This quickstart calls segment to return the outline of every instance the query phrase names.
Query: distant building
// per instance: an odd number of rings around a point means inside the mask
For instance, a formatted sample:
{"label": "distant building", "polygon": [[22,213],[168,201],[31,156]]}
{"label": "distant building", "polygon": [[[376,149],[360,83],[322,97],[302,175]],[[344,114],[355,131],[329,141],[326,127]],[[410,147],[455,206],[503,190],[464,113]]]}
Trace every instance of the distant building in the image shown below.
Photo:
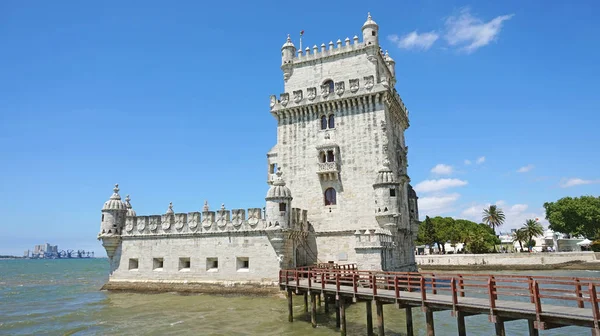
{"label": "distant building", "polygon": [[36,255],[53,254],[57,254],[58,252],[58,246],[56,245],[51,245],[48,243],[44,244],[34,246],[33,254]]}

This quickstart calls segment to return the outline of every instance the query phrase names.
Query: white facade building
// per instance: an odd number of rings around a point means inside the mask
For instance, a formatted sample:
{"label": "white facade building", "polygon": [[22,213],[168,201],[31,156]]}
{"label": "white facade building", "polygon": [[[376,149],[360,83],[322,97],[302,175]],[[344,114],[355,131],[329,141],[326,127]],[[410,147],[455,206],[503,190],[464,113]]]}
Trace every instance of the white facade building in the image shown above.
{"label": "white facade building", "polygon": [[202,212],[175,213],[171,204],[164,215],[137,216],[128,199],[121,201],[118,186],[103,208],[100,237],[111,262],[110,282],[236,282],[271,283],[276,281],[279,269],[308,265],[317,262],[356,263],[359,268],[375,270],[415,270],[414,242],[418,229],[418,210],[416,194],[410,185],[407,173],[407,148],[403,132],[409,127],[408,112],[394,87],[396,81],[394,60],[380,49],[378,26],[369,15],[362,28],[362,43],[357,36],[297,51],[289,36],[281,50],[285,93],[270,97],[270,112],[277,120],[277,143],[267,154],[267,174],[270,187],[266,197],[265,214],[258,208],[211,211],[206,203]]}

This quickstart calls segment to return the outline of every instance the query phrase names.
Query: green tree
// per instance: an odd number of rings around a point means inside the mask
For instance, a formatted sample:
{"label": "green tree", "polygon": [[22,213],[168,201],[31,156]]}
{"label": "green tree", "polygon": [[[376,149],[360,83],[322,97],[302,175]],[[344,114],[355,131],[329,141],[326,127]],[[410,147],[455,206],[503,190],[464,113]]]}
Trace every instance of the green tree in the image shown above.
{"label": "green tree", "polygon": [[[530,248],[534,246],[535,246],[535,242],[532,238],[537,237],[543,235],[543,226],[534,219],[527,219],[519,231],[523,231],[525,236],[527,237],[528,247]],[[534,244],[532,246],[532,242],[533,240]]]}
{"label": "green tree", "polygon": [[459,219],[455,220],[455,229],[457,232],[458,240],[466,246],[469,242],[471,237],[470,233],[476,230],[478,224],[474,222],[468,220],[462,219]]}
{"label": "green tree", "polygon": [[435,236],[434,240],[443,253],[445,253],[445,243],[452,240],[452,236],[454,235],[455,229],[455,220],[451,217],[445,217],[437,216],[431,219],[433,223],[435,230]]}
{"label": "green tree", "polygon": [[590,239],[596,239],[600,238],[600,197],[588,196],[583,196],[579,197],[564,197],[555,202],[547,202],[543,204],[546,211],[546,218],[550,223],[549,228],[555,231],[575,235],[582,235]]}
{"label": "green tree", "polygon": [[[483,210],[483,214],[482,221],[492,229],[495,236],[495,230],[503,224],[505,220],[505,215],[502,209],[498,208],[497,205],[490,205],[489,208]],[[494,244],[494,251],[496,251],[496,247]]]}
{"label": "green tree", "polygon": [[417,242],[421,244],[429,245],[429,250],[431,255],[433,252],[433,244],[436,239],[435,227],[429,216],[426,216],[426,220],[419,225],[419,229],[417,237]]}
{"label": "green tree", "polygon": [[495,235],[491,229],[485,224],[481,223],[482,224],[477,224],[467,233],[468,237],[467,249],[471,253],[488,253],[492,251],[497,243],[499,243],[499,239]]}
{"label": "green tree", "polygon": [[496,228],[500,227],[504,223],[505,219],[505,215],[502,209],[499,208],[495,205],[490,205],[489,208],[483,209],[483,214],[482,221],[491,228],[495,232]]}
{"label": "green tree", "polygon": [[522,253],[523,249],[523,242],[526,242],[528,238],[528,237],[527,233],[523,230],[521,229],[517,229],[513,236],[513,242],[518,242],[520,247],[520,250]]}

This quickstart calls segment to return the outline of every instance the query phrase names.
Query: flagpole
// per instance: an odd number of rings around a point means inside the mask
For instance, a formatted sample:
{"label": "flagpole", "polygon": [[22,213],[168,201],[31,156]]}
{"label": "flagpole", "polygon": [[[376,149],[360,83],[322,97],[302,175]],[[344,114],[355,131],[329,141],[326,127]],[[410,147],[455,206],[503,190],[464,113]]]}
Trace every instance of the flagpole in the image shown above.
{"label": "flagpole", "polygon": [[302,46],[302,38],[304,31],[303,29],[300,33],[300,44],[299,42],[300,49],[298,49],[302,52],[303,51]]}

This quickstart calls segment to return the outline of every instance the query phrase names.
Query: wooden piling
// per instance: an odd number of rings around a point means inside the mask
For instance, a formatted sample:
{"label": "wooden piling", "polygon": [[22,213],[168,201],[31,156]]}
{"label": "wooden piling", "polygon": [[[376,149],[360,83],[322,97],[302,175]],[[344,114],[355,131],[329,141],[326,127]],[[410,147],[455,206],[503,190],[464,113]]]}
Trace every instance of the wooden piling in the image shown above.
{"label": "wooden piling", "polygon": [[320,308],[321,304],[321,295],[319,294],[317,294],[317,304],[316,302],[317,306],[319,306]]}
{"label": "wooden piling", "polygon": [[494,324],[495,326],[496,336],[506,336],[505,331],[504,321],[502,317],[498,316],[496,316],[496,321]]}
{"label": "wooden piling", "polygon": [[406,307],[405,310],[406,327],[407,331],[407,336],[414,336],[413,326],[412,313],[412,307]]}
{"label": "wooden piling", "polygon": [[289,322],[293,322],[293,308],[292,295],[292,291],[291,289],[287,291],[288,307],[288,320]]}
{"label": "wooden piling", "polygon": [[465,316],[464,312],[460,311],[456,311],[457,325],[458,331],[458,335],[460,336],[464,336],[468,335],[466,333]]}
{"label": "wooden piling", "polygon": [[329,314],[329,312],[330,298],[326,295],[324,295],[324,310],[326,314]]}
{"label": "wooden piling", "polygon": [[336,318],[336,328],[340,328],[340,302],[339,298],[336,298],[335,302]]}
{"label": "wooden piling", "polygon": [[369,336],[373,336],[373,330],[372,311],[372,301],[368,300],[364,303],[366,303],[366,309],[367,329],[367,335]]}
{"label": "wooden piling", "polygon": [[385,335],[384,326],[383,305],[384,304],[380,301],[375,301],[376,303],[377,322],[378,326],[378,334],[379,336],[383,336]]}
{"label": "wooden piling", "polygon": [[433,314],[433,310],[426,308],[425,311],[426,318],[426,322],[427,336],[435,336],[434,319]]}
{"label": "wooden piling", "polygon": [[340,332],[341,336],[346,336],[347,329],[346,328],[346,321],[345,304],[344,299],[340,299],[342,300],[339,300],[339,304],[340,310],[339,308],[340,314]]}
{"label": "wooden piling", "polygon": [[539,336],[539,334],[538,329],[535,328],[535,324],[533,320],[528,320],[528,324],[529,334],[531,336]]}
{"label": "wooden piling", "polygon": [[308,311],[308,294],[306,291],[303,295],[304,303],[304,312],[307,313]]}
{"label": "wooden piling", "polygon": [[311,323],[313,328],[316,328],[317,324],[316,319],[316,295],[313,293],[311,293]]}

